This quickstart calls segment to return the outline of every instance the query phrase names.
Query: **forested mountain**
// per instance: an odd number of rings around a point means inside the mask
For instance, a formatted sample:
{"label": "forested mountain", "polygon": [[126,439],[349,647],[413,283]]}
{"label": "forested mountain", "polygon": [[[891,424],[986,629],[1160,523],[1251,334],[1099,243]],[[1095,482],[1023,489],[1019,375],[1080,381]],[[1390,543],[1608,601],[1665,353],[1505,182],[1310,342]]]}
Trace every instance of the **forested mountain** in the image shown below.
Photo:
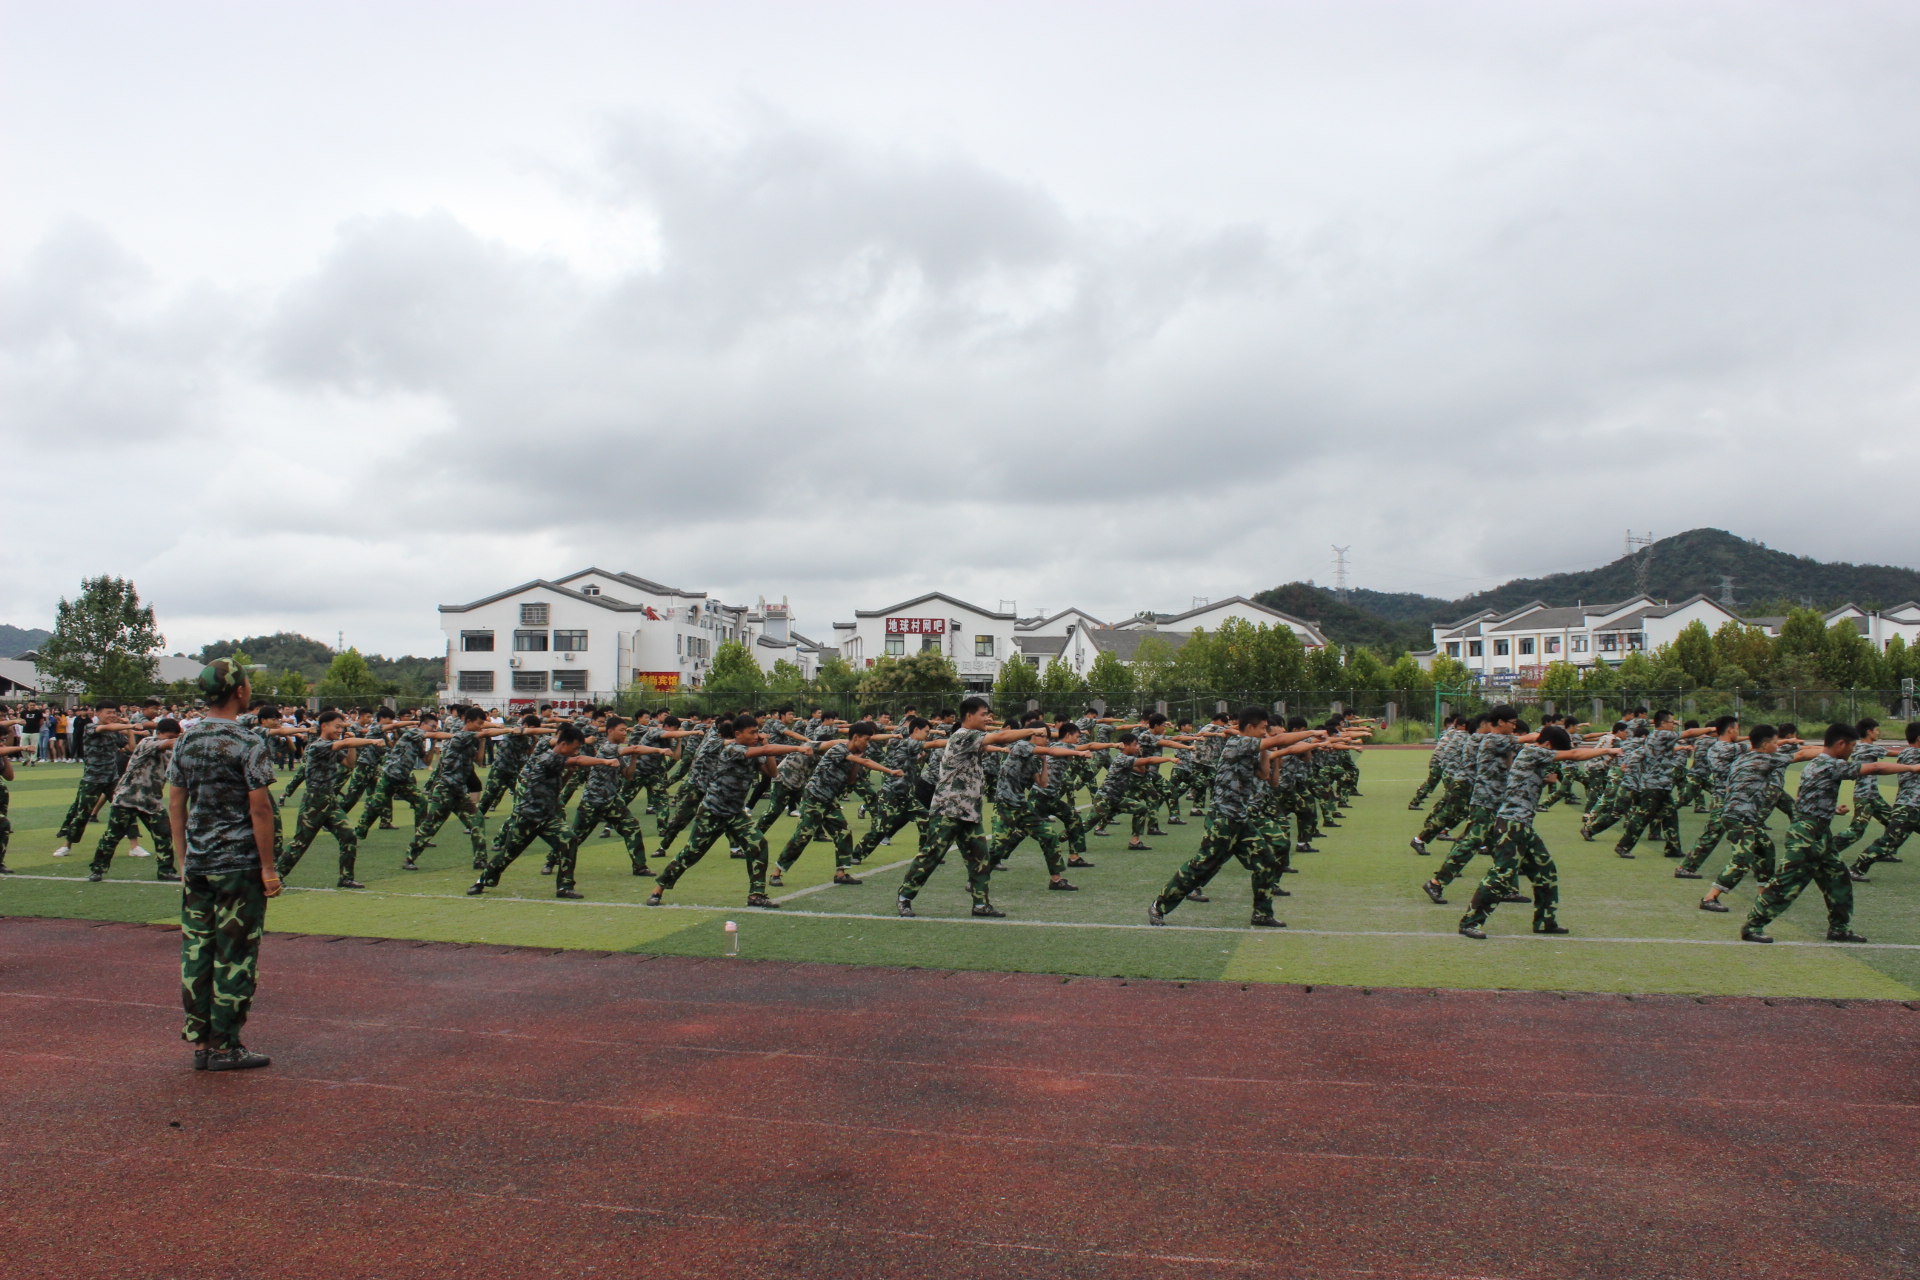
{"label": "forested mountain", "polygon": [[12,658],[24,652],[37,649],[52,634],[47,630],[35,628],[20,628],[0,623],[0,657]]}
{"label": "forested mountain", "polygon": [[[233,654],[237,650],[245,653],[254,664],[265,666],[272,673],[295,670],[317,685],[325,675],[335,655],[333,649],[322,642],[303,635],[284,633],[209,643],[196,655],[202,663]],[[374,678],[383,683],[398,683],[411,693],[428,694],[443,677],[444,661],[441,657],[417,657],[409,655],[391,659],[375,654],[363,655]]]}

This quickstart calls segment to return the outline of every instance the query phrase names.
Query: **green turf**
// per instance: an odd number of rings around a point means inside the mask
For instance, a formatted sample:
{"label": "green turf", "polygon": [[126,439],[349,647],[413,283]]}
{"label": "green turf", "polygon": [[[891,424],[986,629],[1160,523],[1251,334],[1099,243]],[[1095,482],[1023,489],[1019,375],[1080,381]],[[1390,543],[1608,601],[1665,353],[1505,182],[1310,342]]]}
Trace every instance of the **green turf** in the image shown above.
{"label": "green turf", "polygon": [[[913,847],[910,830],[860,871],[868,882],[856,888],[829,887],[831,848],[816,843],[776,894],[787,899],[782,913],[745,910],[743,864],[716,850],[681,882],[664,911],[640,905],[653,882],[632,877],[617,841],[591,840],[580,858],[581,904],[554,901],[538,844],[482,899],[465,898],[471,853],[457,824],[442,829],[417,874],[397,870],[409,831],[377,832],[363,843],[358,872],[368,891],[335,891],[332,839],[322,836],[270,910],[269,927],[281,931],[715,956],[726,951],[725,920],[738,922],[741,953],[755,958],[1129,976],[1421,987],[1510,988],[1882,998],[1920,997],[1920,866],[1885,866],[1856,891],[1855,927],[1883,946],[1751,945],[1734,941],[1751,890],[1733,895],[1734,915],[1714,916],[1696,910],[1701,883],[1674,881],[1671,863],[1643,844],[1635,861],[1613,857],[1610,832],[1594,845],[1579,841],[1577,808],[1544,814],[1539,825],[1560,866],[1566,938],[1534,939],[1526,907],[1500,907],[1485,943],[1462,939],[1453,931],[1474,877],[1453,885],[1449,907],[1432,906],[1416,887],[1439,859],[1414,857],[1406,843],[1420,821],[1404,804],[1425,771],[1425,752],[1381,749],[1363,755],[1363,796],[1316,853],[1298,856],[1282,911],[1288,931],[1249,931],[1246,875],[1235,866],[1216,879],[1209,904],[1183,904],[1165,930],[1144,927],[1144,906],[1199,841],[1198,821],[1154,841],[1151,853],[1127,853],[1119,836],[1092,842],[1093,869],[1072,872],[1080,893],[1049,892],[1038,851],[1027,845],[995,879],[994,895],[1008,922],[972,921],[959,866],[942,867],[917,903],[920,920],[897,919],[893,895]],[[175,916],[175,890],[153,883],[153,862],[118,857],[106,884],[83,882],[99,825],[73,857],[52,859],[53,833],[73,793],[77,765],[20,770],[12,791],[12,867],[22,874],[0,880],[0,914],[162,922]],[[1815,889],[1772,928],[1782,943],[1820,943],[1825,910]],[[1686,813],[1682,832],[1690,841],[1705,819]],[[776,852],[793,824],[783,819],[772,832]]]}

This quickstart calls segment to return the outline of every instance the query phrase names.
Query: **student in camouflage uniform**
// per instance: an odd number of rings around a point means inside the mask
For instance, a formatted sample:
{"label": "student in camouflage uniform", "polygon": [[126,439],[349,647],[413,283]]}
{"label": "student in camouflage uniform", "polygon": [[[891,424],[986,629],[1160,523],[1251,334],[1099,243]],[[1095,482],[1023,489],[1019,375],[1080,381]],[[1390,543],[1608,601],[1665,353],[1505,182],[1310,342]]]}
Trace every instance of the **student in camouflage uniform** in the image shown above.
{"label": "student in camouflage uniform", "polygon": [[493,852],[478,880],[465,893],[475,897],[498,885],[503,872],[536,838],[544,841],[557,857],[555,897],[576,900],[584,897],[574,889],[570,844],[564,825],[565,812],[560,800],[563,781],[569,771],[589,767],[617,773],[619,766],[616,760],[581,755],[587,736],[571,722],[556,729],[549,751],[539,752],[523,767],[516,789],[513,810],[494,842]]}
{"label": "student in camouflage uniform", "polygon": [[[1852,795],[1852,820],[1847,829],[1832,836],[1835,853],[1844,851],[1866,835],[1873,821],[1879,821],[1884,829],[1889,826],[1892,811],[1880,789],[1877,776],[1864,776],[1854,783]],[[1885,758],[1889,752],[1888,746],[1881,742],[1878,721],[1864,717],[1855,727],[1859,735],[1853,758],[1863,765]]]}
{"label": "student in camouflage uniform", "polygon": [[1708,799],[1708,820],[1700,836],[1674,873],[1676,878],[1689,879],[1700,878],[1699,869],[1726,835],[1726,823],[1723,813],[1728,777],[1733,764],[1747,749],[1736,716],[1719,717],[1708,726],[1711,732],[1710,740],[1695,745],[1694,758],[1701,763],[1703,793]]}
{"label": "student in camouflage uniform", "polygon": [[396,798],[407,801],[412,808],[416,828],[424,816],[426,803],[415,781],[414,772],[423,766],[428,742],[418,721],[396,721],[394,725],[397,735],[386,749],[380,768],[381,772],[354,832],[356,840],[364,839],[375,820],[389,823]]}
{"label": "student in camouflage uniform", "polygon": [[[1794,815],[1794,798],[1787,793],[1785,785],[1785,774],[1775,777],[1773,788],[1769,794],[1764,816],[1770,817],[1772,812],[1779,812],[1785,816],[1791,825]],[[1796,725],[1781,723],[1775,727],[1782,741],[1800,741]]]}
{"label": "student in camouflage uniform", "polygon": [[418,859],[428,846],[428,842],[450,815],[458,820],[469,836],[475,871],[487,863],[488,851],[484,816],[479,814],[467,786],[486,738],[518,733],[503,726],[488,725],[486,713],[476,706],[461,709],[461,730],[451,733],[421,729],[423,738],[442,742],[436,772],[427,789],[424,813],[418,816],[402,869],[418,870]]}
{"label": "student in camouflage uniform", "polygon": [[[130,839],[129,856],[143,856],[138,848],[139,827],[145,825],[156,860],[156,880],[168,882],[179,881],[168,819],[165,815],[165,779],[170,753],[181,733],[181,725],[169,717],[155,720],[152,733],[139,741],[113,793],[108,821],[91,863],[88,880],[96,882],[104,879],[120,838]],[[128,725],[126,732],[132,736],[140,731]]]}
{"label": "student in camouflage uniform", "polygon": [[784,876],[816,837],[830,838],[835,850],[834,884],[855,885],[863,883],[849,872],[856,855],[841,804],[857,769],[863,776],[868,769],[884,773],[892,780],[903,780],[905,771],[870,761],[865,754],[878,726],[863,720],[850,726],[848,739],[833,741],[820,750],[800,802],[800,817],[797,827],[780,854],[770,878],[773,885],[782,885]]}
{"label": "student in camouflage uniform", "polygon": [[880,806],[868,831],[854,851],[853,863],[860,864],[906,826],[925,816],[926,810],[918,797],[917,786],[928,745],[931,722],[917,716],[910,716],[902,724],[903,732],[892,738],[887,749],[886,764],[894,771],[882,788]]}
{"label": "student in camouflage uniform", "polygon": [[1618,773],[1612,778],[1599,806],[1587,818],[1582,829],[1582,839],[1588,841],[1631,815],[1642,786],[1642,775],[1653,728],[1644,720],[1629,721],[1627,738],[1622,744]]}
{"label": "student in camouflage uniform", "polygon": [[1515,899],[1518,876],[1525,875],[1532,882],[1534,911],[1532,929],[1535,934],[1563,934],[1570,932],[1557,922],[1557,867],[1534,825],[1539,796],[1549,773],[1562,766],[1621,748],[1572,748],[1570,735],[1558,724],[1541,729],[1534,743],[1522,747],[1515,756],[1504,781],[1492,831],[1494,865],[1478,887],[1457,929],[1462,936],[1482,941],[1486,936],[1483,927],[1498,903]]}
{"label": "student in camouflage uniform", "polygon": [[1445,776],[1445,766],[1451,751],[1463,732],[1460,726],[1466,718],[1458,713],[1448,716],[1443,730],[1430,757],[1429,768],[1425,779],[1408,804],[1408,810],[1419,811],[1434,790],[1440,786]]}
{"label": "student in camouflage uniform", "polygon": [[[596,770],[589,775],[568,836],[568,865],[577,865],[578,851],[595,827],[603,824],[624,839],[634,877],[650,875],[641,824],[621,797],[625,769],[631,768],[635,760],[651,757],[668,758],[672,753],[669,747],[629,742],[629,730],[622,718],[608,715],[604,724],[604,733],[594,752],[598,757],[616,762],[622,768]],[[559,859],[550,855],[542,874],[558,871]]]}
{"label": "student in camouflage uniform", "polygon": [[931,815],[920,848],[897,894],[897,912],[904,917],[914,917],[913,901],[945,856],[948,846],[957,846],[967,870],[974,917],[1002,919],[1005,915],[990,903],[991,861],[983,828],[983,800],[986,748],[1044,734],[1045,730],[1006,729],[989,732],[990,713],[988,700],[976,696],[965,699],[958,710],[958,726],[950,733],[942,749],[941,770],[930,809]]}
{"label": "student in camouflage uniform", "polygon": [[[377,784],[383,762],[389,748],[392,722],[395,718],[393,710],[382,706],[371,720],[365,711],[359,712],[355,735],[376,740],[377,745],[356,750],[354,767],[339,801],[339,811],[343,817],[349,816],[353,808],[365,797],[369,796]],[[391,822],[383,819],[380,824],[381,829],[391,829]]]}
{"label": "student in camouflage uniform", "polygon": [[[723,743],[719,730],[720,721],[711,721],[693,733],[700,739],[691,752],[691,762],[684,771],[685,777],[675,796],[673,813],[659,820],[658,833],[661,838],[661,854],[665,855],[676,835],[695,819],[700,808],[713,763]],[[683,757],[688,751],[683,745]]]}
{"label": "student in camouflage uniform", "polygon": [[1750,870],[1762,887],[1776,872],[1776,849],[1764,824],[1771,807],[1771,795],[1792,763],[1811,759],[1825,750],[1816,744],[1799,751],[1799,741],[1781,742],[1773,725],[1755,725],[1744,745],[1749,749],[1737,755],[1729,768],[1719,813],[1725,838],[1733,850],[1732,856],[1699,905],[1701,910],[1725,914],[1729,909],[1718,900],[1741,883]]}
{"label": "student in camouflage uniform", "polygon": [[[1097,756],[1095,752],[1083,749],[1079,724],[1062,717],[1056,726],[1056,746],[1076,752],[1072,755],[1055,755],[1032,787],[1029,797],[1035,817],[1041,821],[1059,821],[1068,850],[1066,866],[1070,868],[1091,868],[1095,865],[1085,858],[1087,829],[1075,803],[1077,792],[1085,783]],[[1225,735],[1214,735],[1223,741]]]}
{"label": "student in camouflage uniform", "polygon": [[79,844],[98,806],[110,797],[128,758],[129,746],[127,735],[113,730],[124,723],[117,703],[103,703],[98,712],[97,723],[85,739],[82,752],[83,770],[74,799],[57,834],[60,843],[53,854],[54,858],[67,856],[71,846]]}
{"label": "student in camouflage uniform", "polygon": [[307,747],[302,762],[308,783],[297,817],[295,834],[277,860],[277,870],[283,880],[290,875],[316,837],[323,831],[335,837],[339,851],[337,887],[351,889],[366,887],[355,879],[357,839],[338,807],[337,793],[343,775],[349,771],[353,751],[381,744],[381,739],[344,736],[348,723],[340,711],[330,710],[321,713],[317,722],[317,736]]}
{"label": "student in camouflage uniform", "polygon": [[1004,749],[1005,755],[995,787],[995,838],[989,848],[990,867],[997,868],[1029,837],[1039,846],[1049,874],[1049,891],[1073,891],[1077,888],[1065,876],[1066,864],[1059,851],[1060,841],[1049,822],[1050,815],[1041,811],[1034,798],[1036,787],[1052,769],[1074,759],[1092,759],[1092,753],[1065,746],[1049,745],[1044,726],[1036,722],[1023,726],[1041,731],[1033,737],[1016,741]]}
{"label": "student in camouflage uniform", "polygon": [[12,874],[12,869],[7,866],[5,861],[12,831],[9,815],[10,795],[8,784],[14,780],[15,775],[11,759],[14,755],[31,754],[35,748],[24,745],[0,747],[0,875]]}
{"label": "student in camouflage uniform", "polygon": [[1782,914],[1809,883],[1819,885],[1828,907],[1828,942],[1863,942],[1867,939],[1851,931],[1852,885],[1848,869],[1831,847],[1830,823],[1837,812],[1840,783],[1869,774],[1920,772],[1920,764],[1908,765],[1882,760],[1863,765],[1851,758],[1858,733],[1852,725],[1834,724],[1825,732],[1823,752],[1809,761],[1802,772],[1783,864],[1763,888],[1739,935],[1743,941],[1772,942],[1764,931],[1767,924]]}
{"label": "student in camouflage uniform", "polygon": [[781,745],[763,743],[757,731],[757,719],[747,714],[732,720],[717,723],[719,748],[715,751],[698,812],[693,821],[686,849],[663,869],[646,904],[660,907],[664,896],[692,866],[699,862],[714,841],[724,838],[741,848],[748,863],[748,907],[776,908],[780,905],[767,896],[768,852],[765,840],[750,824],[744,805],[760,761],[771,756],[813,753],[813,744]]}
{"label": "student in camouflage uniform", "polygon": [[485,784],[477,809],[478,816],[483,821],[502,797],[512,793],[521,771],[532,755],[540,738],[552,731],[544,728],[538,714],[528,713],[521,716],[518,726],[500,735],[501,740],[494,744],[493,758],[488,768]]}
{"label": "student in camouflage uniform", "polygon": [[1429,814],[1411,844],[1415,852],[1424,857],[1430,853],[1427,844],[1468,818],[1475,778],[1473,764],[1479,740],[1490,728],[1484,713],[1462,719],[1459,731],[1442,762],[1443,782],[1442,797]]}
{"label": "student in camouflage uniform", "polygon": [[[815,765],[815,756],[811,753],[790,753],[779,762],[769,788],[767,808],[754,825],[755,831],[763,837],[781,816],[797,814]],[[791,738],[798,742],[809,742],[813,740],[808,733],[799,732],[782,721],[776,734],[766,735],[769,741],[777,742],[782,738]],[[810,733],[819,733],[817,725]]]}
{"label": "student in camouflage uniform", "polygon": [[1450,856],[1422,888],[1435,903],[1442,902],[1441,890],[1461,873],[1476,854],[1491,851],[1491,829],[1504,798],[1504,791],[1512,764],[1523,744],[1535,740],[1520,722],[1513,707],[1500,704],[1486,713],[1485,731],[1473,739],[1472,779],[1468,805],[1468,824]]}
{"label": "student in camouflage uniform", "polygon": [[661,748],[665,754],[642,753],[632,763],[630,772],[622,784],[620,798],[622,804],[630,807],[644,792],[645,798],[643,814],[657,815],[665,799],[667,772],[674,759],[677,737],[668,731],[679,729],[679,719],[667,715],[656,724],[649,713],[643,711],[637,715],[629,738],[634,744]]}
{"label": "student in camouflage uniform", "polygon": [[1642,832],[1650,833],[1664,843],[1664,856],[1678,860],[1684,856],[1675,809],[1674,778],[1676,755],[1683,743],[1714,732],[1698,725],[1681,731],[1671,714],[1663,710],[1655,714],[1638,762],[1638,772],[1626,822],[1614,851],[1619,857],[1630,858]]}
{"label": "student in camouflage uniform", "polygon": [[1094,749],[1113,752],[1106,777],[1094,799],[1092,821],[1095,836],[1105,837],[1107,824],[1121,814],[1131,815],[1131,831],[1128,849],[1132,851],[1150,851],[1140,838],[1148,824],[1156,798],[1147,779],[1146,770],[1171,761],[1172,757],[1144,756],[1137,735],[1132,731],[1122,731],[1115,743],[1104,744]]}
{"label": "student in camouflage uniform", "polygon": [[[1899,863],[1898,851],[1908,836],[1920,828],[1920,775],[1908,774],[1899,780],[1894,803],[1885,822],[1885,832],[1856,859],[1852,871],[1856,880],[1862,879],[1870,866],[1878,862]],[[1907,746],[1898,757],[1898,763],[1910,765],[1920,764],[1920,720],[1908,724],[1906,731]],[[5,849],[0,845],[0,857]]]}
{"label": "student in camouflage uniform", "polygon": [[1268,735],[1269,716],[1256,705],[1241,710],[1236,734],[1223,744],[1218,757],[1200,851],[1177,870],[1159,896],[1148,906],[1147,923],[1163,927],[1166,915],[1198,893],[1206,901],[1203,891],[1227,860],[1237,859],[1251,874],[1253,907],[1250,924],[1255,927],[1285,927],[1274,915],[1273,900],[1282,871],[1258,832],[1259,776],[1266,752],[1290,752],[1303,755],[1313,750],[1312,733],[1304,731]]}
{"label": "student in camouflage uniform", "polygon": [[183,872],[181,976],[185,1020],[181,1037],[195,1046],[194,1067],[216,1072],[268,1066],[271,1060],[244,1047],[241,1037],[255,992],[259,944],[264,930],[267,900],[282,891],[274,860],[271,784],[275,777],[264,738],[236,724],[251,692],[246,673],[224,657],[205,666],[196,681],[207,704],[204,716],[177,740],[168,768],[171,838],[181,851]]}

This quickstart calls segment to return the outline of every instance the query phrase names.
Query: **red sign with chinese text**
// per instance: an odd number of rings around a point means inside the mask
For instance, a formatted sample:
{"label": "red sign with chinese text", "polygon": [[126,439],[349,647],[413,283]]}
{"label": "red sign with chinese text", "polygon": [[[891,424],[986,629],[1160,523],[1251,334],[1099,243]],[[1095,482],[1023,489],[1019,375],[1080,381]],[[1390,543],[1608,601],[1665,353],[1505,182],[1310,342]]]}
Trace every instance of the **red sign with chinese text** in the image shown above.
{"label": "red sign with chinese text", "polygon": [[890,617],[885,620],[885,632],[889,635],[944,635],[947,631],[947,620],[943,618],[918,618]]}

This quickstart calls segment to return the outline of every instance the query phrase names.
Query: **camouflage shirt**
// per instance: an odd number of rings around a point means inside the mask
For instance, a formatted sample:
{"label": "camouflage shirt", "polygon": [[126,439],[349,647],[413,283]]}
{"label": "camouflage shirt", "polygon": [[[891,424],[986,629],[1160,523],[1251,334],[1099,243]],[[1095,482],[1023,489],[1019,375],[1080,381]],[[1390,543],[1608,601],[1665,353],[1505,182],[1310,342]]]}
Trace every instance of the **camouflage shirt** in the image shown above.
{"label": "camouflage shirt", "polygon": [[1724,798],[1730,772],[1735,761],[1741,755],[1746,744],[1737,740],[1732,742],[1716,741],[1703,751],[1696,747],[1696,753],[1705,757],[1708,778],[1714,794]]}
{"label": "camouflage shirt", "polygon": [[1258,773],[1261,762],[1260,738],[1237,734],[1224,741],[1216,761],[1209,806],[1210,812],[1230,820],[1239,821],[1248,819],[1259,800]]}
{"label": "camouflage shirt", "polygon": [[188,814],[185,834],[184,869],[187,875],[212,876],[252,870],[261,866],[249,805],[249,792],[270,786],[275,776],[261,737],[232,721],[208,717],[199,721],[177,740],[167,772],[167,782],[186,791]]}
{"label": "camouflage shirt", "polygon": [[467,778],[486,740],[480,733],[463,729],[443,741],[438,766],[443,785],[459,790],[465,789]]}
{"label": "camouflage shirt", "polygon": [[[643,778],[652,778],[666,771],[671,763],[671,757],[663,755],[644,754],[638,756],[634,766],[635,774]],[[664,726],[652,725],[640,731],[637,738],[631,740],[641,745],[670,750],[675,739],[665,737],[666,730]]]}
{"label": "camouflage shirt", "polygon": [[1199,731],[1200,741],[1197,745],[1196,755],[1200,764],[1210,767],[1216,763],[1225,744],[1232,735],[1226,727],[1215,722],[1211,722]]}
{"label": "camouflage shirt", "polygon": [[118,780],[128,738],[124,733],[94,729],[87,735],[83,750],[83,782],[89,786],[110,787]]}
{"label": "camouflage shirt", "polygon": [[[582,789],[582,803],[598,806],[613,802],[618,796],[624,770],[618,767],[594,766],[583,766],[588,773]],[[619,765],[625,761],[619,754],[620,746],[604,739],[593,748],[593,754],[598,758],[614,760]]]}
{"label": "camouflage shirt", "polygon": [[1522,746],[1509,768],[1504,787],[1504,797],[1496,813],[1497,818],[1511,824],[1532,825],[1537,812],[1539,801],[1547,776],[1557,768],[1556,751],[1533,742]]}
{"label": "camouflage shirt", "polygon": [[1016,804],[1025,799],[1028,792],[1035,784],[1039,775],[1049,762],[1049,758],[1037,754],[1032,739],[1022,739],[1011,744],[1001,761],[995,792],[996,802],[1004,801]]}
{"label": "camouflage shirt", "polygon": [[1470,781],[1474,778],[1474,769],[1481,740],[1492,735],[1484,733],[1463,733],[1455,745],[1453,753],[1445,765],[1445,778],[1453,782]]}
{"label": "camouflage shirt", "polygon": [[112,805],[158,815],[165,810],[164,788],[170,743],[155,736],[148,736],[139,742],[112,796]]}
{"label": "camouflage shirt", "polygon": [[813,754],[793,752],[783,754],[776,769],[775,781],[794,791],[804,790],[810,779],[816,761],[817,751]]}
{"label": "camouflage shirt", "polygon": [[1637,786],[1640,790],[1657,791],[1670,789],[1673,784],[1673,774],[1677,759],[1675,747],[1681,739],[1680,731],[1668,729],[1654,729],[1645,741],[1646,746],[1641,755]]}
{"label": "camouflage shirt", "polygon": [[1622,775],[1622,782],[1628,789],[1640,790],[1643,765],[1651,738],[1630,737],[1621,742],[1622,755],[1617,758]]}
{"label": "camouflage shirt", "polygon": [[862,766],[848,762],[851,751],[850,742],[837,739],[815,753],[816,762],[805,789],[805,795],[817,801],[830,802],[837,800],[851,784],[854,772]]}
{"label": "camouflage shirt", "polygon": [[[1862,765],[1887,758],[1892,744],[1882,741],[1870,742],[1858,742],[1851,758]],[[1856,796],[1869,792],[1880,795],[1879,781],[1880,775],[1863,775],[1855,783],[1854,789]]]}
{"label": "camouflage shirt", "polygon": [[355,772],[359,773],[363,770],[370,774],[378,773],[390,748],[386,743],[388,736],[386,732],[375,727],[356,731],[356,736],[361,736],[382,739],[380,745],[359,748],[356,755]]}
{"label": "camouflage shirt", "polygon": [[508,777],[515,776],[531,756],[537,735],[517,731],[496,737],[492,769]]}
{"label": "camouflage shirt", "polygon": [[[1907,773],[1899,776],[1894,804],[1899,808],[1920,809],[1920,773]],[[1897,758],[1899,764],[1920,764],[1920,746],[1909,746],[1903,750]]]}
{"label": "camouflage shirt", "polygon": [[884,761],[888,766],[902,771],[902,777],[888,777],[883,784],[883,793],[891,798],[897,799],[911,794],[922,764],[922,757],[926,749],[925,742],[904,736],[891,741]]}
{"label": "camouflage shirt", "polygon": [[382,776],[395,781],[407,780],[424,762],[426,739],[418,728],[408,728],[400,733],[393,743],[382,764]]}
{"label": "camouflage shirt", "polygon": [[1279,770],[1275,789],[1280,793],[1293,793],[1310,782],[1312,771],[1312,754],[1298,755],[1284,755],[1279,758]]}
{"label": "camouflage shirt", "polygon": [[1126,795],[1136,777],[1143,772],[1136,767],[1138,757],[1129,756],[1116,748],[1108,755],[1109,767],[1102,784],[1102,792],[1109,797],[1110,802],[1116,803]]}
{"label": "camouflage shirt", "polygon": [[568,759],[550,750],[535,755],[521,770],[515,786],[513,814],[537,821],[556,816],[561,812],[560,794]]}
{"label": "camouflage shirt", "polygon": [[730,743],[732,739],[722,739],[716,730],[709,729],[696,749],[693,761],[688,770],[686,784],[695,790],[704,792],[709,786],[716,759],[723,743]]}
{"label": "camouflage shirt", "polygon": [[1522,745],[1514,734],[1489,732],[1480,736],[1476,749],[1474,765],[1474,783],[1470,801],[1470,807],[1497,809],[1501,803],[1511,764]]}
{"label": "camouflage shirt", "polygon": [[1723,815],[1730,820],[1752,823],[1763,822],[1770,804],[1770,796],[1791,763],[1795,748],[1781,747],[1771,751],[1749,751],[1739,756],[1730,768],[1724,794]]}
{"label": "camouflage shirt", "polygon": [[334,744],[323,739],[317,739],[308,745],[303,757],[305,772],[305,791],[302,798],[302,808],[320,807],[332,800],[339,784],[344,755]]}
{"label": "camouflage shirt", "polygon": [[947,740],[939,777],[930,809],[933,815],[945,816],[971,823],[982,821],[982,792],[984,785],[984,730],[955,728]]}
{"label": "camouflage shirt", "polygon": [[1838,804],[1840,786],[1843,781],[1860,778],[1860,762],[1854,758],[1843,759],[1823,754],[1808,761],[1802,771],[1794,806],[1794,819],[1830,820],[1835,814]]}
{"label": "camouflage shirt", "polygon": [[703,807],[715,813],[731,818],[739,818],[751,789],[758,762],[747,755],[747,748],[730,739],[715,739],[721,745],[710,756],[709,774],[702,802]]}

